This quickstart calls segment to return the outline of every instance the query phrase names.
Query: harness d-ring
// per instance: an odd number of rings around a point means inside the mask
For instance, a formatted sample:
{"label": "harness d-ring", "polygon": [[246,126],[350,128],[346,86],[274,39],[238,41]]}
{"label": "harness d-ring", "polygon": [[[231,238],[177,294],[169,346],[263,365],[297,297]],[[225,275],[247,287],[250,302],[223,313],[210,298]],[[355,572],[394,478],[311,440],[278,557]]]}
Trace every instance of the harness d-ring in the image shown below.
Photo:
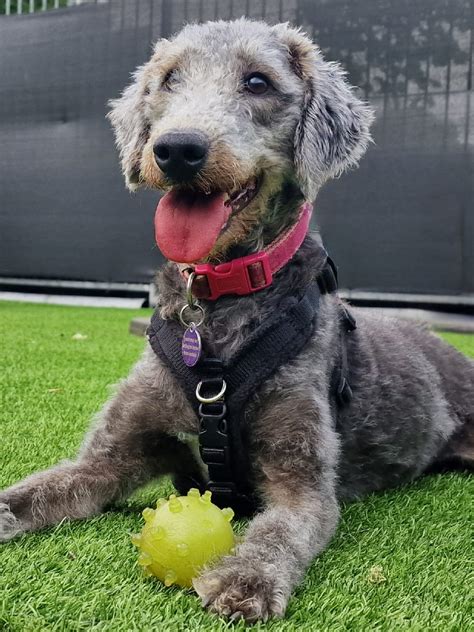
{"label": "harness d-ring", "polygon": [[214,403],[218,401],[222,398],[226,391],[227,386],[225,380],[222,380],[222,385],[221,389],[218,394],[208,398],[203,397],[200,392],[203,382],[201,380],[197,385],[195,394],[197,399],[202,403],[206,404],[210,404]]}

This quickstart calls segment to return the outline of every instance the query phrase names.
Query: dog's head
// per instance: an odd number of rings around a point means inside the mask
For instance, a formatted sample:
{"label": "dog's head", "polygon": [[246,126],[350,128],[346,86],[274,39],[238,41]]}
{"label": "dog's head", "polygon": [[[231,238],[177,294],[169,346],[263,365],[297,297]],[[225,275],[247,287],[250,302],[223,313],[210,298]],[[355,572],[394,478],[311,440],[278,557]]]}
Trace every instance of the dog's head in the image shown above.
{"label": "dog's head", "polygon": [[273,26],[243,19],[232,22],[217,22],[187,26],[171,40],[159,40],[150,61],[136,71],[133,82],[119,99],[112,101],[109,117],[114,127],[126,182],[130,190],[142,185],[166,191],[158,212],[158,225],[163,234],[163,250],[170,259],[189,262],[210,258],[218,259],[233,245],[264,238],[270,227],[281,228],[292,219],[287,217],[303,199],[312,200],[324,181],[356,163],[367,147],[372,113],[369,107],[356,98],[338,65],[324,61],[317,47],[298,30],[286,24]]}

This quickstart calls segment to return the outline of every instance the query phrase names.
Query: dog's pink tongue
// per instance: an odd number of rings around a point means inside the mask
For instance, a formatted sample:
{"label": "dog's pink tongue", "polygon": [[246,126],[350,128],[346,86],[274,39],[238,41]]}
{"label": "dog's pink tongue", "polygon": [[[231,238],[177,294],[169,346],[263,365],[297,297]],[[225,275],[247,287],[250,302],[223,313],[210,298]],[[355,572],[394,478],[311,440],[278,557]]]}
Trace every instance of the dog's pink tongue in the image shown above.
{"label": "dog's pink tongue", "polygon": [[157,207],[155,217],[155,236],[157,244],[164,256],[171,261],[186,263],[190,263],[199,261],[206,257],[212,249],[230,213],[230,208],[224,205],[225,196],[222,192],[208,195],[186,191],[173,190],[163,196]]}

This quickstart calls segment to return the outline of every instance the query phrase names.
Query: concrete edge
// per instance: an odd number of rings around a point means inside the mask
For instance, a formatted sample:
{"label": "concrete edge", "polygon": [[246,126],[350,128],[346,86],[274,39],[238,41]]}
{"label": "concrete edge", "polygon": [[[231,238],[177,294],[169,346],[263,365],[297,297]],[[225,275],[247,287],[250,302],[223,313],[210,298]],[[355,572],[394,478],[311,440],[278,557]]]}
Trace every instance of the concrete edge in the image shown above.
{"label": "concrete edge", "polygon": [[[427,325],[432,329],[436,331],[444,331],[456,333],[474,333],[474,316],[431,311],[418,309],[388,308],[374,308],[358,307],[358,311],[369,309],[376,311],[389,317],[399,318]],[[129,328],[129,333],[140,336],[144,336],[150,321],[149,317],[138,317],[131,320]]]}

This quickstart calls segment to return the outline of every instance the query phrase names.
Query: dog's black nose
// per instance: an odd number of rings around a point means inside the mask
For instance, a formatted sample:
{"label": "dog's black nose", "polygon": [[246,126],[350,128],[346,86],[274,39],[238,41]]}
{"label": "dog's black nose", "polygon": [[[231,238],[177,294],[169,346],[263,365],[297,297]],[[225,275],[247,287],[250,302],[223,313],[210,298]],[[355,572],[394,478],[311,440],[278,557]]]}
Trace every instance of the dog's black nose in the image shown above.
{"label": "dog's black nose", "polygon": [[189,131],[172,131],[165,134],[158,138],[154,145],[153,149],[156,163],[168,179],[178,184],[189,182],[204,166],[207,159],[209,148],[209,141],[203,133],[191,130]]}

